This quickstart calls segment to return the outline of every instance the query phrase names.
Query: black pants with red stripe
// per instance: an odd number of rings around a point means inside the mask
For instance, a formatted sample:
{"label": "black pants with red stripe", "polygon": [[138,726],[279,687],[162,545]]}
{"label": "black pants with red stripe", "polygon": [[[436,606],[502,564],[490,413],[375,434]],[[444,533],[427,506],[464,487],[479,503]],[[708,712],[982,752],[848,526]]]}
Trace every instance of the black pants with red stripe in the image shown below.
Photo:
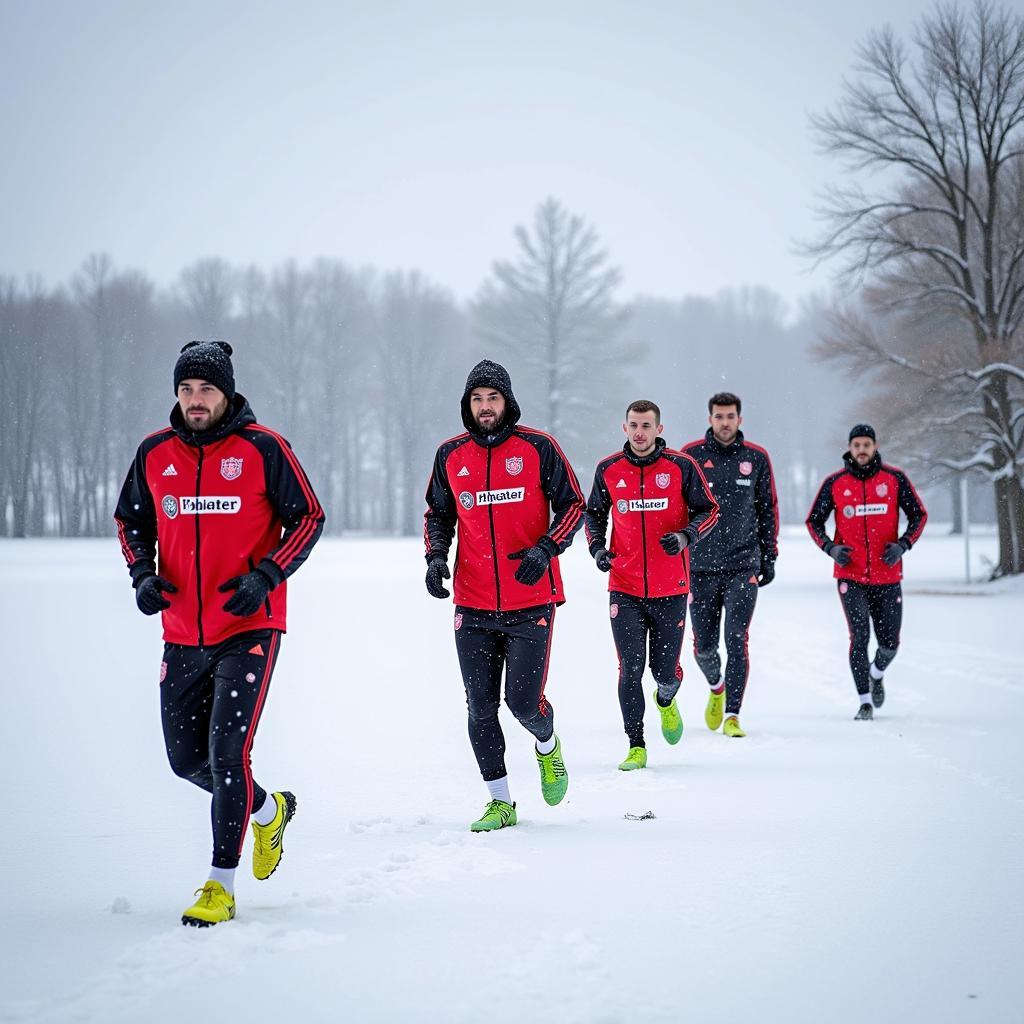
{"label": "black pants with red stripe", "polygon": [[549,661],[555,606],[551,604],[506,612],[491,612],[456,605],[454,625],[456,645],[467,699],[469,736],[484,781],[496,780],[507,774],[504,757],[505,739],[498,719],[503,668],[505,675],[505,703],[516,718],[540,742],[548,741],[553,733],[553,710],[544,693]]}
{"label": "black pants with red stripe", "polygon": [[691,612],[693,627],[695,660],[712,687],[722,678],[719,648],[723,610],[726,657],[725,683],[727,715],[739,715],[749,674],[748,635],[758,593],[756,574],[747,569],[736,572],[710,573],[692,573],[691,578]]}
{"label": "black pants with red stripe", "polygon": [[869,700],[870,684],[868,649],[872,625],[878,646],[874,660],[878,672],[883,673],[895,657],[899,646],[902,617],[902,589],[900,583],[872,585],[839,579],[837,587],[847,621],[850,638],[849,663],[857,691],[863,702]]}
{"label": "black pants with red stripe", "polygon": [[213,866],[236,868],[251,813],[263,804],[267,792],[252,779],[250,752],[280,647],[280,631],[262,630],[241,633],[215,646],[199,647],[165,644],[161,688],[162,725],[168,758],[174,773],[212,794]]}
{"label": "black pants with red stripe", "polygon": [[686,594],[656,598],[643,598],[613,590],[609,594],[610,621],[619,661],[618,692],[624,727],[630,747],[645,747],[644,728],[645,699],[643,689],[643,676],[649,656],[652,674],[658,686],[658,694],[666,704],[677,694],[682,680],[680,657],[685,628]]}

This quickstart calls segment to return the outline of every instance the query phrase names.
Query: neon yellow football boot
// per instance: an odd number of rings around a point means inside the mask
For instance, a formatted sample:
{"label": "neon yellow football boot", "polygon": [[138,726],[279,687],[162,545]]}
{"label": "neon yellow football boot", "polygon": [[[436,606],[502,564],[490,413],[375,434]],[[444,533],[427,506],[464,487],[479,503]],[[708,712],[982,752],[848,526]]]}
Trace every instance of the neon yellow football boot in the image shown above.
{"label": "neon yellow football boot", "polygon": [[679,742],[683,732],[684,727],[675,696],[667,707],[663,707],[658,700],[657,689],[653,695],[655,705],[658,710],[661,721],[661,728],[663,736],[668,743],[673,745]]}
{"label": "neon yellow football boot", "polygon": [[723,685],[722,689],[718,694],[710,690],[708,700],[705,711],[705,721],[709,730],[716,731],[722,723],[725,699],[725,689]]}
{"label": "neon yellow football boot", "polygon": [[551,753],[544,755],[535,749],[540,775],[543,799],[550,805],[558,805],[564,797],[568,786],[568,775],[563,761],[561,743],[556,736],[556,744]]}
{"label": "neon yellow football boot", "polygon": [[196,891],[197,901],[182,914],[182,924],[199,927],[207,927],[233,919],[235,915],[235,902],[232,894],[226,891],[219,882],[208,880],[202,889]]}
{"label": "neon yellow football boot", "polygon": [[631,771],[647,767],[647,753],[645,747],[631,747],[625,760],[618,765],[619,771]]}
{"label": "neon yellow football boot", "polygon": [[469,829],[473,832],[491,831],[517,825],[516,803],[508,803],[499,799],[493,799],[488,803],[484,813],[481,818],[471,824]]}
{"label": "neon yellow football boot", "polygon": [[277,804],[277,812],[274,819],[267,825],[261,825],[253,819],[251,824],[254,838],[252,867],[255,878],[262,880],[268,879],[278,867],[283,855],[283,837],[285,829],[294,816],[297,805],[294,795],[289,792],[275,792],[271,795]]}
{"label": "neon yellow football boot", "polygon": [[723,728],[723,733],[727,736],[737,738],[741,738],[747,736],[741,727],[737,715],[730,715],[725,720]]}

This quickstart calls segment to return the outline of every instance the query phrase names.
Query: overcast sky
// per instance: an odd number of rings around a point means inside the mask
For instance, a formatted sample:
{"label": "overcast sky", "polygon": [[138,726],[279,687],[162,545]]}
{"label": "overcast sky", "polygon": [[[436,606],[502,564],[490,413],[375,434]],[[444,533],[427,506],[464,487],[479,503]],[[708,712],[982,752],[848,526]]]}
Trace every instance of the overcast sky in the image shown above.
{"label": "overcast sky", "polygon": [[512,254],[514,225],[528,221],[537,202],[552,194],[593,223],[625,277],[624,298],[640,292],[675,297],[743,284],[765,284],[792,301],[828,280],[792,253],[793,241],[814,232],[814,195],[840,168],[814,151],[806,115],[831,103],[865,33],[888,22],[905,36],[928,4],[903,0],[744,2],[433,3],[247,2],[129,2],[0,0],[0,209],[0,273],[40,272],[49,285],[66,278],[90,251],[108,251],[118,267],[136,266],[169,284],[184,265],[205,255],[264,265],[325,255],[382,268],[418,267],[463,298],[473,295],[495,258]]}

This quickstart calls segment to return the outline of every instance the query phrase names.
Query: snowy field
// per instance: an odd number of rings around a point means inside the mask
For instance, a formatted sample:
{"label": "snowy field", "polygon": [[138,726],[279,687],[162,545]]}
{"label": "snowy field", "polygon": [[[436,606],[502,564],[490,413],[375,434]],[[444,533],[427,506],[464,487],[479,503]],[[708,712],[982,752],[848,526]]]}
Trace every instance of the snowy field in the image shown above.
{"label": "snowy field", "polygon": [[[569,797],[556,809],[543,804],[529,738],[505,712],[510,774],[521,825],[489,836],[467,832],[487,800],[465,734],[464,705],[451,630],[452,608],[425,595],[420,544],[411,540],[326,540],[293,582],[290,625],[253,756],[257,777],[267,788],[291,788],[299,800],[280,871],[263,884],[239,871],[237,921],[200,932],[178,924],[209,864],[208,797],[172,776],[164,760],[158,715],[159,624],[137,613],[116,541],[0,541],[0,612],[4,644],[0,761],[6,783],[1,847],[6,891],[0,961],[0,1021],[126,1021],[255,1020],[305,1022],[830,1022],[1020,1022],[1022,1015],[1024,773],[1020,738],[1024,705],[1024,586],[964,587],[962,545],[933,524],[907,560],[903,648],[887,677],[888,701],[873,723],[856,722],[844,622],[827,560],[799,528],[785,532],[776,583],[762,592],[750,639],[753,666],[742,720],[749,738],[734,741],[705,730],[702,714],[707,689],[693,662],[688,625],[681,702],[687,732],[674,749],[662,743],[654,709],[648,707],[649,769],[627,775],[614,769],[627,750],[618,710],[605,584],[578,543],[563,560],[569,603],[558,613],[549,688],[570,774]],[[991,536],[974,538],[975,558],[995,554]]]}

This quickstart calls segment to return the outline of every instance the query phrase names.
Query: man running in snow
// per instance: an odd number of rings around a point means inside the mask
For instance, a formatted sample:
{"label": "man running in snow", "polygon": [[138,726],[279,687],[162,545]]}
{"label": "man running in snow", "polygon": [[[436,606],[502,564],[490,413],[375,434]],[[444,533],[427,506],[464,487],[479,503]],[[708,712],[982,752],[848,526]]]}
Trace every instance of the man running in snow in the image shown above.
{"label": "man running in snow", "polygon": [[498,719],[503,668],[505,672],[505,703],[523,726],[534,736],[543,797],[548,804],[557,805],[565,795],[568,778],[554,724],[554,712],[545,692],[555,611],[564,601],[557,556],[568,547],[582,520],[584,501],[576,476],[556,441],[547,434],[519,425],[520,413],[506,368],[485,359],[470,371],[460,406],[466,431],[440,444],[426,494],[425,532],[428,592],[439,600],[450,596],[442,581],[450,577],[446,559],[457,527],[458,537],[454,581],[455,600],[454,633],[467,699],[470,742],[491,798],[481,818],[470,825],[471,831],[488,831],[515,825],[518,817],[510,793],[504,757],[505,739]]}
{"label": "man running in snow", "polygon": [[[843,456],[845,468],[830,475],[822,484],[805,523],[816,544],[835,561],[834,575],[850,633],[849,661],[858,696],[857,720],[870,720],[886,698],[882,677],[898,651],[902,616],[902,559],[922,534],[928,514],[904,471],[883,463],[877,449],[875,430],[868,424],[859,424],[849,431],[849,449]],[[869,665],[868,649],[872,625],[877,643],[876,655]],[[835,535],[830,539],[824,528],[832,513],[835,517]],[[908,519],[905,532],[898,534],[900,508]]]}
{"label": "man running in snow", "polygon": [[325,515],[288,441],[257,422],[247,400],[235,391],[231,346],[224,342],[193,342],[183,348],[173,371],[177,404],[171,412],[170,426],[143,439],[124,483],[114,516],[140,610],[148,616],[161,612],[165,645],[160,671],[162,722],[167,754],[174,772],[212,795],[213,863],[195,904],[184,912],[181,923],[206,927],[235,917],[234,878],[250,816],[254,838],[252,867],[256,879],[267,879],[281,862],[284,830],[296,811],[295,797],[289,792],[267,793],[252,777],[250,754],[286,625],[286,580],[306,559],[321,533]]}
{"label": "man running in snow", "polygon": [[[597,467],[586,513],[586,533],[591,554],[599,570],[609,574],[609,617],[619,660],[618,694],[629,750],[619,769],[625,771],[647,767],[643,720],[645,704],[642,682],[649,644],[651,669],[658,687],[653,695],[660,716],[663,737],[671,744],[678,743],[684,728],[675,698],[683,678],[679,658],[684,634],[691,548],[713,530],[720,510],[699,468],[690,456],[665,448],[659,407],[649,400],[637,400],[628,407],[623,430],[628,438],[622,449],[604,458]],[[612,523],[611,541],[606,538],[609,517]]]}
{"label": "man running in snow", "polygon": [[[711,687],[705,711],[706,726],[714,732],[724,722],[723,734],[737,739],[746,735],[738,720],[749,674],[748,635],[759,589],[770,584],[775,574],[779,513],[771,460],[766,450],[746,439],[742,431],[741,399],[733,393],[721,392],[708,399],[709,426],[704,437],[682,447],[701,467],[721,507],[719,528],[693,555],[691,608],[695,659]],[[723,611],[727,669],[722,674],[719,648]]]}

